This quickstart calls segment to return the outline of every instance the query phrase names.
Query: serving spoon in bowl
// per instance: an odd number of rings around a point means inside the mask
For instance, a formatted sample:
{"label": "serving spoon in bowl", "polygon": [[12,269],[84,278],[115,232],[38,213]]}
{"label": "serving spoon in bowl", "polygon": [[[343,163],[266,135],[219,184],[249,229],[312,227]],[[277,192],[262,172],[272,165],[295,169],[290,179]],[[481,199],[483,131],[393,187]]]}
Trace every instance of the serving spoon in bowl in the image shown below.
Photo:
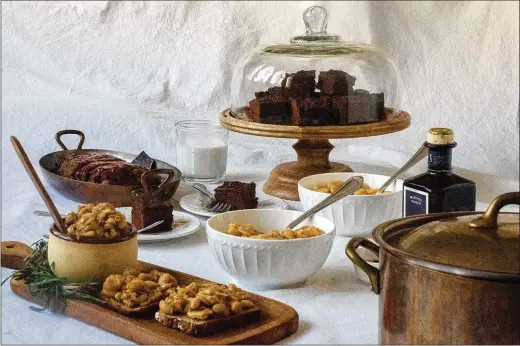
{"label": "serving spoon in bowl", "polygon": [[347,180],[340,188],[310,209],[297,218],[286,226],[286,228],[291,229],[298,225],[303,221],[326,207],[347,196],[352,194],[363,186],[364,181],[363,177],[359,176],[354,176]]}
{"label": "serving spoon in bowl", "polygon": [[388,187],[392,183],[400,176],[409,169],[413,166],[419,162],[428,155],[428,148],[424,143],[410,159],[383,184],[379,189],[375,195],[381,195]]}

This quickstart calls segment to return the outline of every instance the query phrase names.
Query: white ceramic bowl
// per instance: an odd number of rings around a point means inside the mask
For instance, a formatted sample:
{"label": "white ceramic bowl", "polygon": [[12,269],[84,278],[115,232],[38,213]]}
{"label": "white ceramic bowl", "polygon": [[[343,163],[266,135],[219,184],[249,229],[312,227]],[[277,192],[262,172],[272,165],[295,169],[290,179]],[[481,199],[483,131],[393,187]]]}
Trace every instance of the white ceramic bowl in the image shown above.
{"label": "white ceramic bowl", "polygon": [[[317,214],[324,216],[336,224],[337,234],[350,237],[355,236],[370,236],[372,230],[380,224],[393,219],[400,218],[402,214],[402,190],[403,180],[397,180],[388,187],[386,191],[392,191],[392,194],[374,195],[354,195],[348,196],[323,209]],[[298,186],[299,197],[305,212],[327,197],[329,194],[311,190],[316,185],[323,184],[334,181],[345,181],[354,176],[363,176],[364,182],[372,188],[378,188],[389,178],[388,176],[372,174],[351,172],[349,173],[328,173],[309,176],[304,178],[299,181]]]}
{"label": "white ceramic bowl", "polygon": [[303,213],[296,211],[272,209],[252,209],[227,212],[212,217],[208,220],[206,229],[209,245],[215,258],[220,265],[233,279],[238,286],[249,289],[262,290],[276,289],[300,286],[313,274],[321,268],[330,253],[335,233],[335,227],[332,222],[323,217],[315,215],[300,224],[296,228],[306,225],[316,226],[326,233],[321,236],[303,239],[283,240],[272,240],[252,239],[233,236],[226,233],[230,223],[243,224],[250,224],[260,232],[268,232],[274,229],[282,230],[292,221]]}

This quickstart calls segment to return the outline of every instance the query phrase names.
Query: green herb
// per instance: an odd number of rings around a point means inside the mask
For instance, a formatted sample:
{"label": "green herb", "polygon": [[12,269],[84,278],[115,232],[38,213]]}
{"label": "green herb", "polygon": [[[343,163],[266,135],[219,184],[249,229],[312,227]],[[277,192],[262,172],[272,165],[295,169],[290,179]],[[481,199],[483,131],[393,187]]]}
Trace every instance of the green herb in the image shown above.
{"label": "green herb", "polygon": [[47,257],[47,241],[42,239],[33,244],[33,248],[30,254],[25,260],[27,267],[16,271],[2,282],[2,286],[11,276],[18,280],[24,280],[32,296],[37,300],[41,299],[45,301],[44,308],[30,306],[30,310],[41,311],[48,309],[53,312],[63,313],[65,309],[67,299],[78,299],[102,304],[102,300],[98,298],[100,290],[100,284],[95,282],[83,283],[68,283],[66,278],[57,277],[52,270],[53,263],[49,265]]}

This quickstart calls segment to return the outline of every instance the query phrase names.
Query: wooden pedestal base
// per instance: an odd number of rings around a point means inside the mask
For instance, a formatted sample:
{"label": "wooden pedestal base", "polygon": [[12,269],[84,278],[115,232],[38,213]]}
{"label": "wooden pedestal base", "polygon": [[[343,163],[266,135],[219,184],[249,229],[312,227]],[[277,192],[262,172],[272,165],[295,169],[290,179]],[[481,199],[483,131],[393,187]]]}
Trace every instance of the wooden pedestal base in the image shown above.
{"label": "wooden pedestal base", "polygon": [[351,172],[352,170],[348,165],[329,161],[329,153],[335,147],[327,140],[311,140],[299,139],[293,146],[298,156],[297,161],[282,163],[275,167],[271,172],[269,177],[262,190],[267,194],[288,200],[299,201],[297,185],[298,181],[307,176],[323,173],[344,172]]}

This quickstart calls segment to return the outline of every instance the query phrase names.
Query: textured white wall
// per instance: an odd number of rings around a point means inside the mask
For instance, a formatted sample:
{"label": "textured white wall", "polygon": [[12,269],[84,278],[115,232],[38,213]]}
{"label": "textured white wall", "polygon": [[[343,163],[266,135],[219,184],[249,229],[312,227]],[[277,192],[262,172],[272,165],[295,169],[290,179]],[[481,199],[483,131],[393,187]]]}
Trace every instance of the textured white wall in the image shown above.
{"label": "textured white wall", "polygon": [[[410,153],[424,140],[428,128],[435,126],[453,127],[459,145],[454,154],[455,164],[463,168],[513,179],[518,179],[519,55],[519,11],[517,2],[263,2],[71,2],[2,2],[2,131],[3,173],[9,173],[14,157],[8,135],[17,135],[33,159],[58,148],[52,138],[56,130],[78,127],[87,133],[87,147],[100,147],[136,152],[144,149],[163,159],[173,161],[173,121],[188,118],[218,118],[219,111],[230,106],[230,80],[235,63],[240,56],[259,44],[288,41],[289,37],[304,32],[301,14],[308,5],[318,4],[330,9],[329,32],[338,33],[346,40],[364,41],[381,46],[393,57],[401,71],[406,95],[402,108],[412,113],[412,127],[394,135],[363,139],[333,141],[337,146],[333,153],[333,158],[347,160],[345,156],[348,144],[369,144]],[[271,166],[292,157],[291,141],[271,139],[234,134],[230,162],[236,164],[259,161]]]}

